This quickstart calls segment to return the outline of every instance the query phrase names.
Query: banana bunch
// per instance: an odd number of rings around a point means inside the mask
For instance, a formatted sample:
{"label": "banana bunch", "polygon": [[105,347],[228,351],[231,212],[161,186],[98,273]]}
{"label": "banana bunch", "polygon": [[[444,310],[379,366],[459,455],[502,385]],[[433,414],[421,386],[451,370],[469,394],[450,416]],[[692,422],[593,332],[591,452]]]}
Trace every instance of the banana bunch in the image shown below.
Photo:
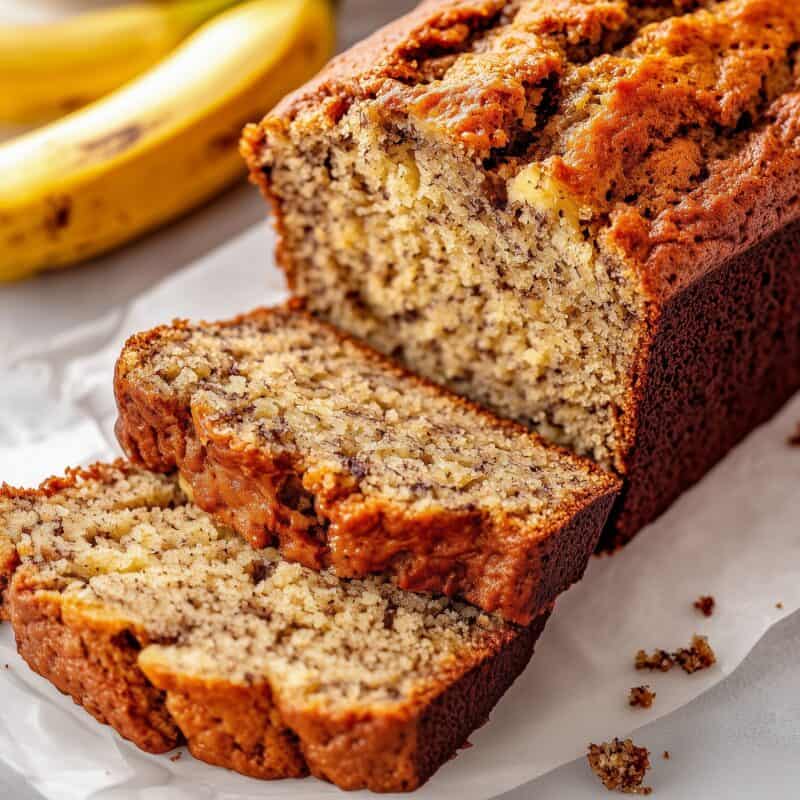
{"label": "banana bunch", "polygon": [[[205,24],[159,64],[106,97],[56,122],[0,145],[0,282],[18,279],[40,271],[73,264],[109,250],[164,223],[210,198],[244,172],[236,143],[246,122],[257,120],[285,94],[311,77],[329,58],[334,45],[334,14],[331,0],[250,0],[234,6]],[[168,3],[162,5],[163,14],[171,13]]]}

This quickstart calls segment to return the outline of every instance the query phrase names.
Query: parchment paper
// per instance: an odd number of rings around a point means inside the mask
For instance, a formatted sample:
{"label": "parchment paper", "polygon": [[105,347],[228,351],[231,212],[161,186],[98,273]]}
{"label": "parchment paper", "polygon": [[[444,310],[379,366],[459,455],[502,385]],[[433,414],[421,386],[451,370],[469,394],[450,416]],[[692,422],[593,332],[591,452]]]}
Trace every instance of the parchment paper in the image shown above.
{"label": "parchment paper", "polygon": [[[619,555],[594,559],[584,581],[561,598],[531,665],[495,710],[489,723],[470,738],[474,745],[446,765],[416,797],[482,800],[499,795],[583,754],[588,742],[622,736],[688,702],[730,673],[772,625],[800,607],[800,449],[787,447],[787,439],[800,419],[800,397],[796,397],[773,421],[756,432],[703,481]],[[27,486],[68,466],[118,454],[111,430],[115,416],[111,386],[113,362],[126,335],[175,317],[221,319],[260,304],[278,302],[286,295],[277,269],[265,269],[273,243],[265,226],[259,226],[124,306],[110,306],[102,317],[0,366],[0,481]],[[30,672],[16,655],[8,626],[0,632],[0,759],[25,775],[37,790],[52,800],[224,800],[330,797],[339,790],[314,780],[261,783],[207,766],[183,753],[178,760],[142,754]],[[632,656],[639,647],[672,649],[687,645],[694,632],[707,634],[720,659],[716,668],[689,677],[678,669],[666,675],[636,673]],[[657,692],[656,704],[648,712],[627,707],[627,689],[648,682]],[[700,594],[715,595],[718,607],[712,619],[703,618],[691,605]]]}

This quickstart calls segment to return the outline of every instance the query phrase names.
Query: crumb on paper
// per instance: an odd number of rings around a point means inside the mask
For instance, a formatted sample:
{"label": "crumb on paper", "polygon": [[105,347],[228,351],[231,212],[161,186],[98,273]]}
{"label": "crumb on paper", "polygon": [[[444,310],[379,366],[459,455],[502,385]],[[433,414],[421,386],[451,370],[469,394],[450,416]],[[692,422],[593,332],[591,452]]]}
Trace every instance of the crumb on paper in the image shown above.
{"label": "crumb on paper", "polygon": [[695,601],[694,606],[697,610],[701,612],[704,616],[709,617],[713,615],[716,603],[714,596],[701,596]]}
{"label": "crumb on paper", "polygon": [[800,447],[800,423],[798,423],[796,431],[788,440],[789,445],[795,447]]}
{"label": "crumb on paper", "polygon": [[633,707],[638,707],[648,709],[652,707],[656,694],[655,692],[651,691],[650,687],[646,685],[631,688],[629,694],[629,705]]}
{"label": "crumb on paper", "polygon": [[650,654],[643,650],[638,651],[635,658],[635,666],[637,670],[649,670],[666,672],[678,665],[689,674],[709,668],[716,663],[716,655],[705,636],[694,635],[689,648],[682,648],[671,654],[659,649]]}
{"label": "crumb on paper", "polygon": [[690,674],[701,670],[708,669],[716,663],[716,656],[706,637],[695,635],[689,648],[684,648],[677,651],[674,655],[675,660],[681,667],[686,672]]}
{"label": "crumb on paper", "polygon": [[637,670],[646,670],[668,672],[675,664],[672,655],[663,650],[659,649],[650,654],[643,650],[639,650],[636,655],[635,664]]}
{"label": "crumb on paper", "polygon": [[781,602],[776,603],[776,609],[783,610],[784,608],[784,604]]}
{"label": "crumb on paper", "polygon": [[663,753],[663,756],[662,756],[664,760],[670,760],[671,756],[669,751],[665,750]]}
{"label": "crumb on paper", "polygon": [[643,747],[637,747],[630,738],[623,741],[615,738],[612,742],[605,742],[599,745],[590,743],[587,757],[590,767],[608,790],[629,794],[650,795],[653,789],[642,785],[646,774],[650,768],[649,751]]}
{"label": "crumb on paper", "polygon": [[182,756],[182,752],[178,752],[171,756],[170,757],[170,761],[174,763],[180,760]]}

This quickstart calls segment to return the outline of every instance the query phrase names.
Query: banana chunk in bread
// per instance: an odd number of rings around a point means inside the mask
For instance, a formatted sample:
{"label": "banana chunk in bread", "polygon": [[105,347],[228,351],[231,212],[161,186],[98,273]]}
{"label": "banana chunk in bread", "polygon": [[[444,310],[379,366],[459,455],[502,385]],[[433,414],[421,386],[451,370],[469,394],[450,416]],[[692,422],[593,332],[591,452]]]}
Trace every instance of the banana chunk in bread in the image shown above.
{"label": "banana chunk in bread", "polygon": [[291,306],[256,312],[228,323],[168,326],[132,338],[121,353],[116,374],[120,442],[133,460],[157,471],[180,470],[193,501],[260,547],[277,542],[284,556],[317,570],[329,566],[342,578],[384,573],[393,576],[401,588],[455,595],[524,625],[550,607],[557,595],[582,576],[618,488],[615,479],[590,463],[549,446],[519,426],[505,422],[397,368],[393,363]]}
{"label": "banana chunk in bread", "polygon": [[338,58],[306,87],[288,98],[258,126],[249,126],[241,146],[253,176],[272,202],[280,238],[278,256],[293,290],[319,316],[401,360],[412,369],[619,472],[628,482],[603,545],[621,544],[656,516],[800,387],[800,1],[789,0],[426,0],[418,9]]}
{"label": "banana chunk in bread", "polygon": [[4,558],[5,611],[14,628],[19,651],[29,665],[94,715],[147,752],[164,752],[184,742],[198,758],[260,779],[302,777],[309,772],[347,789],[402,791],[418,787],[468,739],[527,663],[547,615],[522,629],[461,603],[403,592],[383,578],[347,581],[280,560],[274,549],[256,550],[188,501],[176,479],[119,463],[53,479],[34,492],[3,489],[0,499],[0,553],[13,549],[17,559]]}

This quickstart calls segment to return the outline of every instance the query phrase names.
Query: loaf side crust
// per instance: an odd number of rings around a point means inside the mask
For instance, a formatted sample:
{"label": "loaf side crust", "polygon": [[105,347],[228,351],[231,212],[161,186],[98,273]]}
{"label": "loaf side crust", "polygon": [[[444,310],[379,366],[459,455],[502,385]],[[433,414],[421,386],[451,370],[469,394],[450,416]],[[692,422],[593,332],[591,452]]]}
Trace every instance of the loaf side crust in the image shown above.
{"label": "loaf side crust", "polygon": [[662,513],[755,428],[770,419],[800,388],[800,223],[782,229],[679,293],[666,306],[645,369],[636,421],[639,432],[629,457],[626,484],[599,544],[603,550],[613,550],[628,542],[641,528]]}

